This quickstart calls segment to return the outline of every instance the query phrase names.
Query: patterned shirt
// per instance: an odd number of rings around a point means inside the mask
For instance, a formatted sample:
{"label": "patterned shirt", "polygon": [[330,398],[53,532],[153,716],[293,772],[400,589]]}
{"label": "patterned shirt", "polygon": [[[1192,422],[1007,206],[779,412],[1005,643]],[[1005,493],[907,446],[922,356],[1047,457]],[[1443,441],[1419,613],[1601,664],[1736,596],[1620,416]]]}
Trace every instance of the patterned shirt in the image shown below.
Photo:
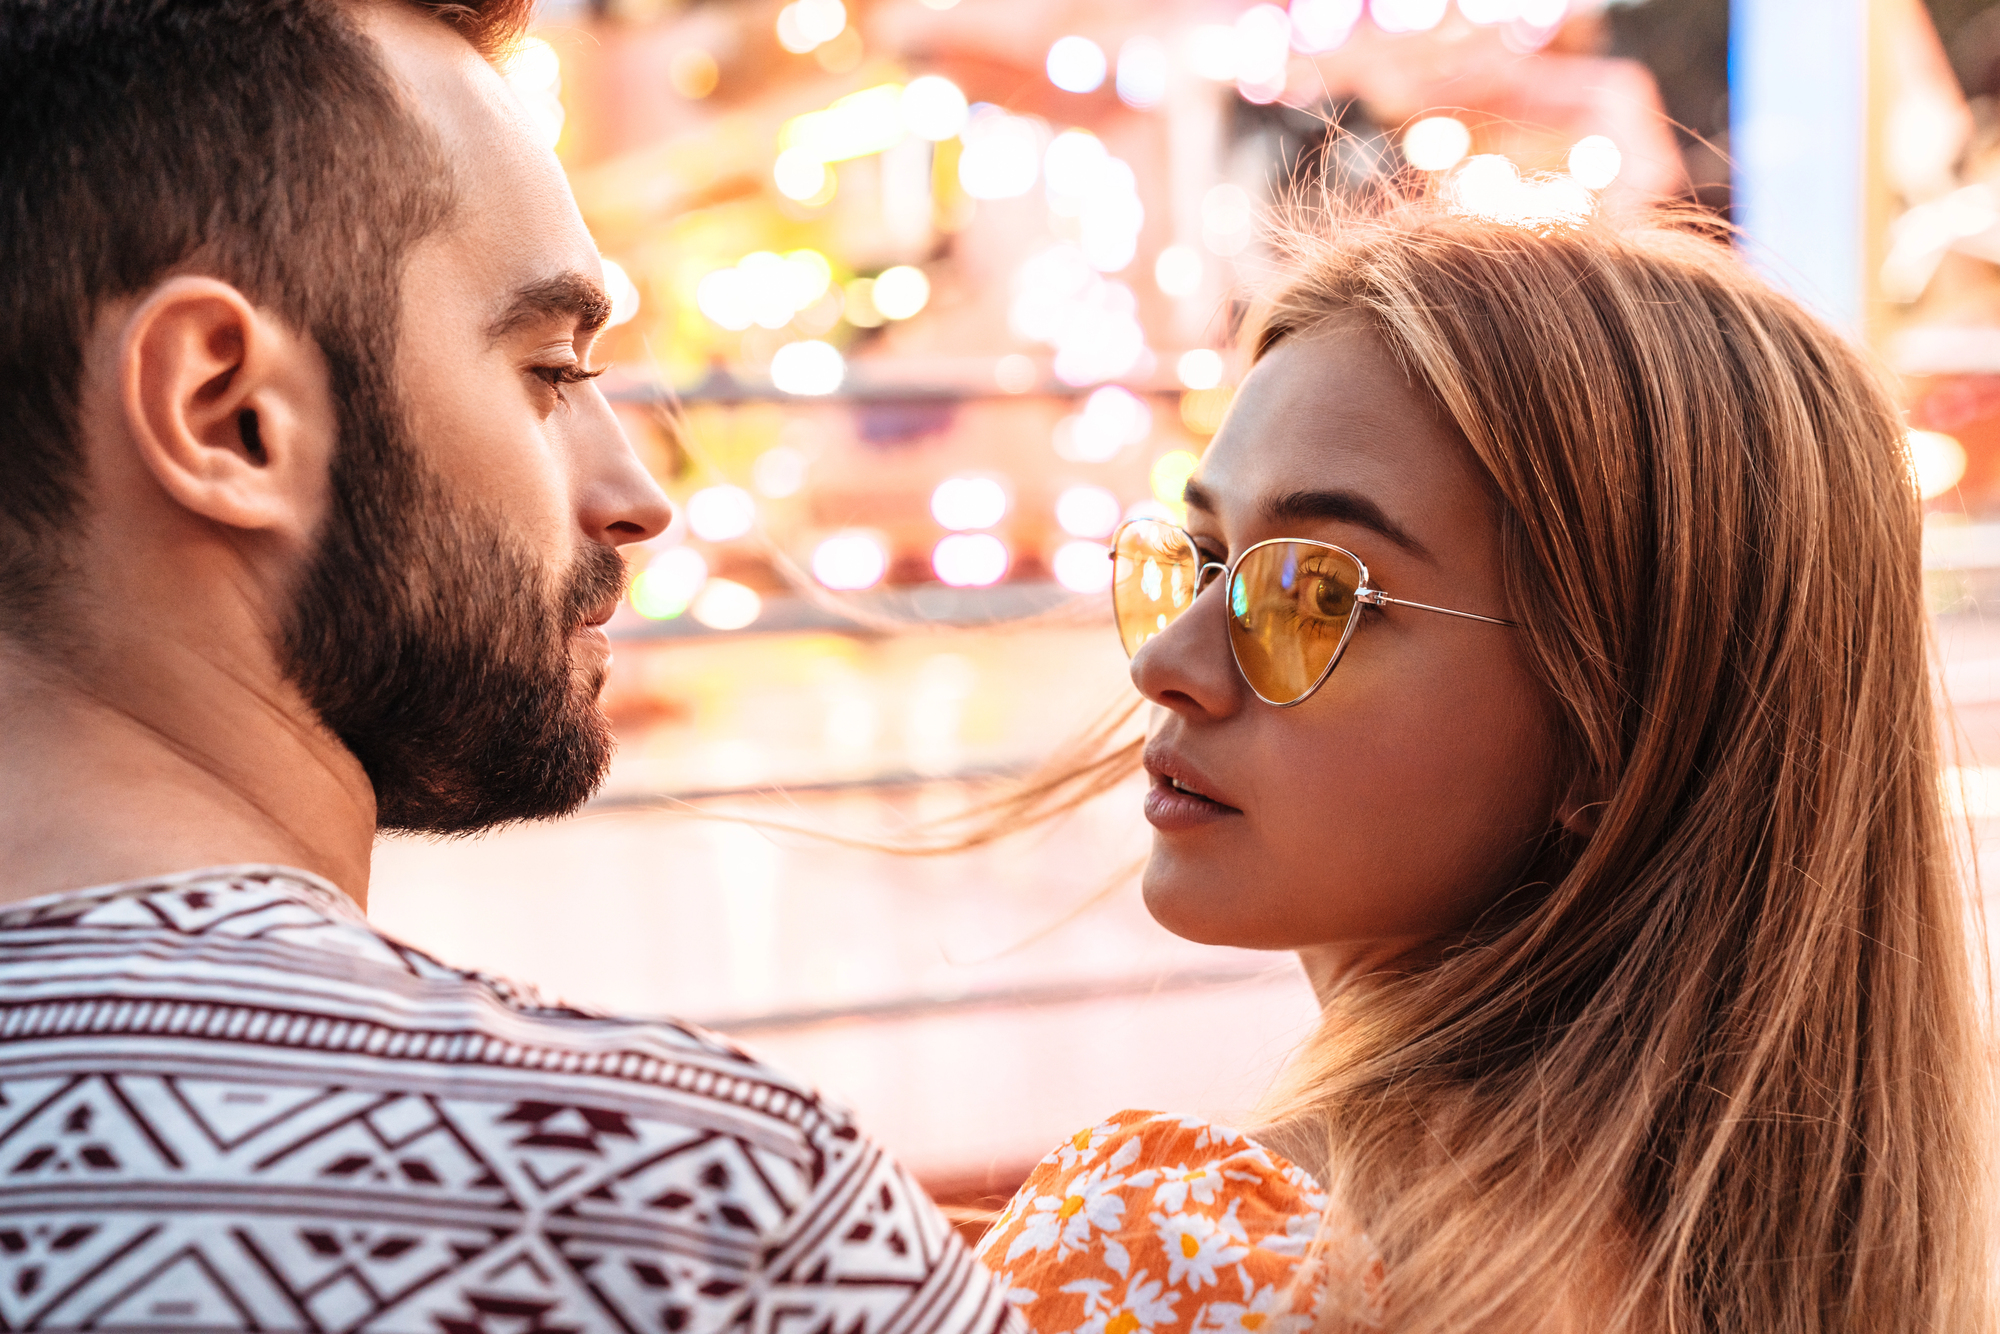
{"label": "patterned shirt", "polygon": [[1335,1307],[1367,1324],[1379,1323],[1381,1264],[1364,1235],[1324,1226],[1328,1201],[1313,1177],[1238,1132],[1195,1117],[1127,1110],[1077,1134],[1043,1159],[980,1242],[979,1251],[1037,1334],[1298,1334]]}
{"label": "patterned shirt", "polygon": [[994,1283],[911,1179],[836,1108],[715,1036],[671,1022],[632,1022],[544,1003],[528,989],[450,967],[378,933],[331,884],[285,867],[231,867],[38,898],[0,911],[0,1329],[330,1330],[422,1334],[744,1331],[748,1334],[1017,1334],[1019,1325]]}

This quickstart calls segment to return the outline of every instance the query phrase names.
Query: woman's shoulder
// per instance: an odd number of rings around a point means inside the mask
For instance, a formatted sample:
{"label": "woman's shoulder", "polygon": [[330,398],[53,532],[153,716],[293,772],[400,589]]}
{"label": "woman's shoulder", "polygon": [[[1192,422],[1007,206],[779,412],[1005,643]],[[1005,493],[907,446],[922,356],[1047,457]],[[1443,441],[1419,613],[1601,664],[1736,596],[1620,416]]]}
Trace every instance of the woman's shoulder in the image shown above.
{"label": "woman's shoulder", "polygon": [[979,1251],[1037,1334],[1163,1334],[1195,1330],[1279,1334],[1309,1327],[1321,1284],[1317,1266],[1304,1263],[1323,1249],[1326,1196],[1312,1176],[1239,1130],[1200,1117],[1124,1110],[1072,1135],[1040,1162],[982,1240]]}

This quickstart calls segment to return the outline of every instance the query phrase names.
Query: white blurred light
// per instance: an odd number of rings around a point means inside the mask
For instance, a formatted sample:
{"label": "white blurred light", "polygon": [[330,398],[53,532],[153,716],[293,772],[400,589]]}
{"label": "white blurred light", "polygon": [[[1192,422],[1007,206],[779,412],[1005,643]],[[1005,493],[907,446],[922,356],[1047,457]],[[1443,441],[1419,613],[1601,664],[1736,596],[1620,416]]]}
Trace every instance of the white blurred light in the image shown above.
{"label": "white blurred light", "polygon": [[847,14],[842,0],[795,0],[794,6],[800,34],[815,45],[829,41],[840,34],[847,24]]}
{"label": "white blurred light", "polygon": [[1128,105],[1142,110],[1159,104],[1166,96],[1169,68],[1166,47],[1153,37],[1139,36],[1128,39],[1120,48],[1117,61],[1116,86],[1117,96]]}
{"label": "white blurred light", "polygon": [[807,53],[820,43],[806,35],[801,23],[798,3],[790,3],[780,9],[776,19],[776,34],[780,44],[788,51],[797,54]]}
{"label": "white blurred light", "polygon": [[1034,386],[1039,376],[1036,366],[1032,359],[1022,354],[1014,353],[1003,356],[996,361],[994,372],[996,385],[1004,392],[1011,394],[1025,393]]}
{"label": "white blurred light", "polygon": [[1126,522],[1142,519],[1160,519],[1176,523],[1182,522],[1183,516],[1172,507],[1165,505],[1150,496],[1135,502],[1126,509],[1123,518]]}
{"label": "white blurred light", "polygon": [[1077,211],[1076,198],[1087,194],[1092,188],[1109,156],[1102,143],[1094,134],[1082,129],[1068,129],[1054,137],[1044,154],[1042,168],[1046,191],[1057,211],[1073,216]]}
{"label": "white blurred light", "polygon": [[1186,297],[1198,290],[1202,282],[1204,265],[1200,253],[1188,245],[1176,244],[1164,248],[1156,258],[1154,269],[1155,282],[1164,294],[1175,297]]}
{"label": "white blurred light", "polygon": [[1079,224],[1078,244],[1087,261],[1099,272],[1117,272],[1129,266],[1137,254],[1138,238],[1144,222],[1144,208],[1138,194],[1136,174],[1128,163],[1116,157],[1106,157],[1090,189],[1080,199],[1078,211]]}
{"label": "white blurred light", "polygon": [[835,392],[844,380],[845,362],[838,350],[821,340],[804,340],[787,344],[777,350],[771,361],[770,374],[773,385],[784,393],[804,396],[823,395]]}
{"label": "white blurred light", "polygon": [[605,258],[602,263],[606,291],[611,303],[611,308],[604,327],[616,327],[628,322],[638,313],[641,301],[641,293],[625,269],[614,261]]}
{"label": "white blurred light", "polygon": [[1219,82],[1233,81],[1237,76],[1237,35],[1234,26],[1218,24],[1200,24],[1186,31],[1181,41],[1181,55],[1184,63],[1199,76]]}
{"label": "white blurred light", "polygon": [[1448,0],[1370,0],[1370,13],[1376,25],[1386,32],[1395,33],[1425,31],[1435,27],[1443,18],[1448,6]]}
{"label": "white blurred light", "polygon": [[1051,82],[1064,91],[1081,94],[1095,91],[1103,82],[1107,72],[1107,60],[1103,49],[1088,38],[1073,35],[1058,38],[1050,47],[1046,61],[1046,72]]}
{"label": "white blurred light", "polygon": [[708,577],[708,567],[700,553],[686,546],[677,546],[655,555],[633,580],[630,596],[631,604],[641,615],[654,620],[674,619],[685,611]]}
{"label": "white blurred light", "polygon": [[1518,16],[1521,22],[1533,28],[1542,29],[1552,29],[1560,24],[1567,15],[1568,7],[1567,0],[1518,0]]}
{"label": "white blurred light", "polygon": [[1058,497],[1055,509],[1057,520],[1062,529],[1073,536],[1085,538],[1100,538],[1108,536],[1117,526],[1120,520],[1121,506],[1115,494],[1103,487],[1091,485],[1077,485],[1065,489]]}
{"label": "white blurred light", "polygon": [[1942,494],[1958,484],[1966,471],[1967,455],[1959,441],[1950,435],[1926,430],[1911,430],[1907,436],[1913,474],[1920,497],[1927,500]]}
{"label": "white blurred light", "polygon": [[1200,390],[1215,388],[1222,382],[1225,368],[1222,357],[1212,349],[1198,348],[1184,353],[1177,362],[1177,376],[1183,386],[1189,389]]}
{"label": "white blurred light", "polygon": [[1237,81],[1254,89],[1283,89],[1292,36],[1290,20],[1285,10],[1272,3],[1253,5],[1238,16],[1236,23],[1235,73]]}
{"label": "white blurred light", "polygon": [[999,523],[1006,513],[1008,502],[1006,491],[997,481],[986,477],[971,476],[946,479],[934,489],[930,503],[931,513],[941,526],[955,530],[989,528]]}
{"label": "white blurred light", "polygon": [[1009,550],[998,538],[986,533],[955,533],[942,539],[934,548],[932,562],[933,571],[944,584],[959,587],[983,587],[997,583],[1005,576],[1009,562]]}
{"label": "white blurred light", "polygon": [[1254,207],[1247,192],[1235,184],[1226,182],[1211,187],[1203,196],[1200,212],[1204,244],[1213,252],[1226,257],[1239,253],[1248,245],[1251,238]]}
{"label": "white blurred light", "polygon": [[1364,0],[1292,0],[1289,12],[1292,29],[1292,43],[1297,50],[1309,54],[1329,51],[1341,45],[1348,37],[1361,16]]}
{"label": "white blurred light", "polygon": [[1402,140],[1404,158],[1414,167],[1427,172],[1437,172],[1447,170],[1462,160],[1471,147],[1471,133],[1464,123],[1451,116],[1433,116],[1420,119],[1409,126]]}
{"label": "white blurred light", "polygon": [[1521,0],[1458,0],[1460,11],[1470,22],[1482,25],[1491,25],[1508,22],[1520,17]]}
{"label": "white blurred light", "polygon": [[870,295],[877,310],[888,320],[908,319],[923,309],[930,296],[930,283],[923,271],[913,266],[899,265],[884,271],[875,278]]}
{"label": "white blurred light", "polygon": [[794,148],[778,153],[773,165],[773,182],[779,192],[788,198],[802,202],[815,199],[825,190],[830,173],[828,168],[821,160],[805,150]]}
{"label": "white blurred light", "polygon": [[812,305],[827,291],[832,279],[831,265],[821,253],[809,248],[790,251],[783,258],[784,266],[783,279],[786,299],[796,312]]}
{"label": "white blurred light", "polygon": [[1446,189],[1446,200],[1455,211],[1510,225],[1532,228],[1579,224],[1587,220],[1596,205],[1592,194],[1568,175],[1523,179],[1511,161],[1500,155],[1484,154],[1471,157],[1455,172]]}
{"label": "white blurred light", "polygon": [[753,623],[761,613],[761,599],[755,591],[740,583],[722,578],[710,578],[692,602],[690,613],[701,624],[719,631],[731,631],[743,629]]}
{"label": "white blurred light", "polygon": [[1108,548],[1098,542],[1088,541],[1072,541],[1059,548],[1050,563],[1057,581],[1070,591],[1082,594],[1102,593],[1109,587],[1113,572]]}
{"label": "white blurred light", "polygon": [[737,331],[747,329],[753,321],[749,288],[740,270],[734,267],[715,270],[703,277],[697,286],[696,305],[708,319],[723,329]]}
{"label": "white blurred light", "polygon": [[1059,422],[1052,442],[1059,457],[1074,462],[1104,462],[1114,457],[1128,445],[1142,442],[1149,437],[1152,427],[1152,411],[1145,401],[1120,386],[1106,385],[1094,391],[1086,401],[1083,410]]}
{"label": "white blurred light", "polygon": [[719,485],[698,490],[688,499],[687,510],[689,525],[695,535],[707,541],[720,542],[733,540],[749,532],[754,525],[756,514],[755,502],[749,493],[734,485]]}
{"label": "white blurred light", "polygon": [[1050,370],[1065,384],[1095,384],[1124,374],[1140,363],[1145,353],[1144,332],[1137,320],[1137,298],[1124,283],[1102,279],[1079,246],[1060,242],[1030,256],[1015,269],[1009,312],[1009,328],[1019,337],[1051,345],[1056,351]]}
{"label": "white blurred light", "polygon": [[1016,197],[1033,189],[1039,171],[1041,154],[1041,134],[1036,123],[1026,118],[1000,114],[981,117],[969,123],[964,133],[964,146],[959,161],[960,184],[973,199],[996,199]]}
{"label": "white blurred light", "polygon": [[752,481],[757,491],[768,498],[781,499],[795,494],[803,487],[809,463],[805,455],[789,446],[779,445],[760,454],[752,466]]}
{"label": "white blurred light", "polygon": [[794,281],[785,260],[771,251],[756,251],[738,260],[737,267],[745,282],[753,322],[767,329],[780,329],[790,322],[797,309],[791,300]]}
{"label": "white blurred light", "polygon": [[1593,190],[1603,189],[1616,179],[1622,168],[1622,154],[1614,141],[1604,135],[1592,135],[1579,140],[1571,149],[1566,160],[1569,171],[1579,184]]}
{"label": "white blurred light", "polygon": [[925,140],[940,141],[954,137],[963,131],[968,121],[968,104],[962,91],[949,79],[935,75],[926,75],[913,80],[902,92],[899,106],[901,116],[909,132]]}
{"label": "white blurred light", "polygon": [[561,98],[561,64],[556,52],[544,39],[532,36],[523,40],[502,62],[501,72],[546,146],[553,147],[560,136],[566,114]]}
{"label": "white blurred light", "polygon": [[812,574],[826,588],[842,591],[855,591],[869,588],[880,582],[887,570],[887,555],[881,543],[871,534],[859,531],[848,531],[828,536],[816,546],[811,562]]}

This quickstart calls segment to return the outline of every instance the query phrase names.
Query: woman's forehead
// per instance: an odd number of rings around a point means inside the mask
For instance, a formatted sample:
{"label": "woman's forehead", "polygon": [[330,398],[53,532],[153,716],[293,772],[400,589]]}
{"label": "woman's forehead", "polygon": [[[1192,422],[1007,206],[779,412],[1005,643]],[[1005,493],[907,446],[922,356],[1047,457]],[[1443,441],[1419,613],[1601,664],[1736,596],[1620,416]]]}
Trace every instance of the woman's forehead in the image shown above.
{"label": "woman's forehead", "polygon": [[1459,432],[1441,418],[1431,398],[1409,379],[1373,332],[1345,323],[1282,339],[1247,375],[1226,421],[1202,458],[1193,489],[1217,519],[1227,524],[1268,526],[1287,517],[1286,499],[1301,493],[1343,493],[1365,501],[1418,540],[1433,520],[1457,513],[1485,512],[1487,504],[1477,465]]}

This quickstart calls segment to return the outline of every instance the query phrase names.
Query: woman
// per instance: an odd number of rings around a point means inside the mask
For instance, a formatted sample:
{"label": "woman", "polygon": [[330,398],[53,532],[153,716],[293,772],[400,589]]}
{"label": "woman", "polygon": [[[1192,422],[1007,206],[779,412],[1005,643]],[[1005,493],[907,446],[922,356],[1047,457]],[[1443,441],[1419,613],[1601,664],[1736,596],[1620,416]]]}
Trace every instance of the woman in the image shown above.
{"label": "woman", "polygon": [[1159,922],[1198,942],[1298,951],[1325,1013],[1253,1134],[1127,1112],[1059,1146],[1000,1217],[982,1247],[1041,1334],[1214,1329],[1952,1331],[1991,1329],[1980,1130],[1987,1090],[1963,895],[1944,828],[1919,561],[1920,519],[1897,411],[1859,352],[1704,236],[1668,229],[1620,234],[1603,222],[1536,232],[1422,208],[1343,225],[1333,239],[1302,243],[1255,339],[1256,361],[1190,487],[1185,529],[1140,522],[1119,534],[1116,595],[1135,683],[1153,707],[1145,812],[1156,831],[1144,895]]}

